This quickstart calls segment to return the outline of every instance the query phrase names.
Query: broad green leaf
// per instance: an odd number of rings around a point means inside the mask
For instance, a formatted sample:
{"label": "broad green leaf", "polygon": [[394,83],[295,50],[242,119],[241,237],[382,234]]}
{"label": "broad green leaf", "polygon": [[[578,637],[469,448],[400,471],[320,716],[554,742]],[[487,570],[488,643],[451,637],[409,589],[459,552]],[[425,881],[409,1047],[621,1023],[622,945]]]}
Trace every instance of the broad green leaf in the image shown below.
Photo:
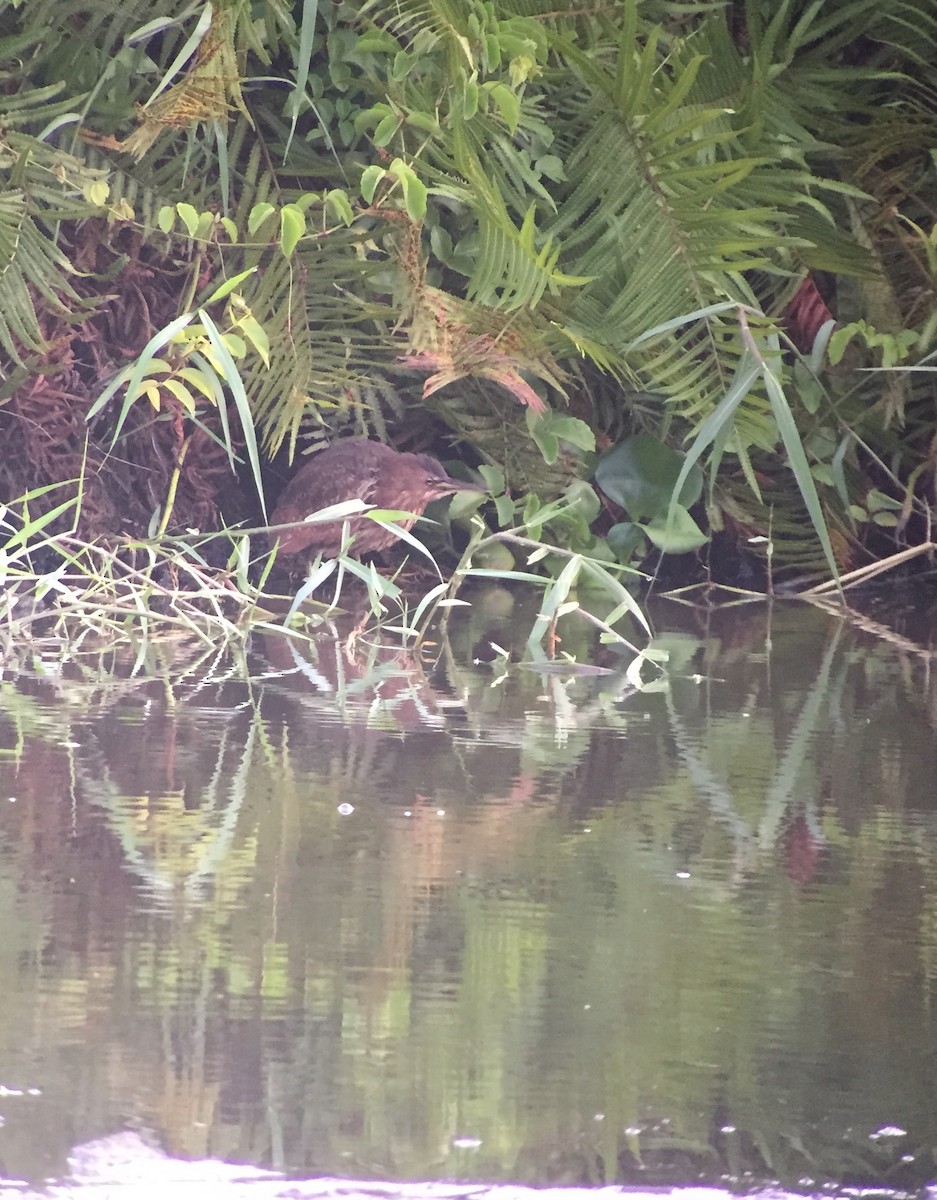
{"label": "broad green leaf", "polygon": [[180,202],[176,206],[176,210],[180,218],[183,222],[190,237],[194,237],[197,231],[199,223],[199,215],[197,211],[191,204]]}
{"label": "broad green leaf", "polygon": [[504,492],[505,488],[505,480],[503,472],[499,467],[486,464],[482,464],[478,470],[492,494],[498,496]]}
{"label": "broad green leaf", "polygon": [[163,381],[162,386],[176,397],[189,416],[194,416],[196,411],[196,404],[195,399],[190,391],[177,379],[170,378]]}
{"label": "broad green leaf", "polygon": [[395,176],[400,183],[404,194],[404,202],[408,214],[414,223],[422,223],[426,213],[427,189],[410,166],[397,157],[389,165],[389,173]]}
{"label": "broad green leaf", "polygon": [[238,326],[245,336],[251,343],[267,367],[270,365],[270,347],[268,335],[262,325],[250,314],[239,319]]}
{"label": "broad green leaf", "polygon": [[405,122],[408,126],[423,130],[432,135],[439,135],[441,131],[438,121],[432,115],[417,111],[413,111],[407,114]]}
{"label": "broad green leaf", "polygon": [[644,532],[640,525],[630,522],[620,522],[610,528],[606,536],[606,542],[619,561],[623,563],[629,563],[644,542]]}
{"label": "broad green leaf", "polygon": [[305,233],[305,216],[300,208],[294,204],[285,204],[281,210],[280,215],[280,251],[286,259],[291,258],[299,241]]}
{"label": "broad green leaf", "polygon": [[369,165],[362,173],[360,184],[361,195],[368,204],[372,203],[378,185],[386,173],[384,167],[377,165]]}
{"label": "broad green leaf", "polygon": [[216,220],[215,214],[209,211],[205,211],[200,214],[196,231],[196,237],[200,240],[208,240],[213,232],[215,226]]}
{"label": "broad green leaf", "polygon": [[677,554],[687,553],[706,544],[710,538],[698,526],[688,511],[680,503],[671,507],[670,513],[665,511],[660,517],[642,524],[641,527],[651,542],[659,549],[666,553]]}
{"label": "broad green leaf", "polygon": [[520,121],[521,109],[520,100],[517,94],[510,88],[502,83],[493,82],[485,85],[485,86],[501,117],[512,136],[516,133]]}
{"label": "broad green leaf", "polygon": [[559,438],[587,452],[595,451],[595,433],[586,423],[578,418],[554,414],[550,415],[550,432]]}
{"label": "broad green leaf", "polygon": [[349,197],[343,189],[332,189],[325,194],[324,203],[326,209],[331,210],[346,227],[351,226],[354,220],[354,214]]}
{"label": "broad green leaf", "polygon": [[[666,514],[684,464],[684,458],[649,434],[633,435],[615,447],[600,460],[595,471],[595,479],[605,494],[624,509],[632,519],[653,518]],[[681,483],[678,500],[685,508],[695,504],[702,494],[703,477],[700,468],[695,466]]]}
{"label": "broad green leaf", "polygon": [[408,76],[416,64],[416,58],[405,51],[400,50],[395,54],[391,69],[391,78],[396,82],[400,82]]}
{"label": "broad green leaf", "polygon": [[372,136],[372,140],[377,147],[382,148],[387,146],[391,141],[395,135],[400,125],[400,119],[395,113],[391,112],[380,121],[375,130]]}
{"label": "broad green leaf", "polygon": [[251,210],[248,217],[248,231],[250,235],[253,235],[269,216],[276,211],[274,206],[267,202],[262,202],[255,205]]}
{"label": "broad green leaf", "polygon": [[597,517],[601,509],[601,502],[592,485],[584,479],[576,479],[565,489],[564,498],[568,505],[570,510],[584,521],[586,525],[590,525]]}
{"label": "broad green leaf", "polygon": [[196,367],[184,366],[176,373],[178,378],[186,380],[195,387],[212,403],[216,403],[216,395],[211,383]]}
{"label": "broad green leaf", "polygon": [[[515,558],[509,547],[502,541],[494,541],[483,544],[473,553],[472,562],[479,564],[466,571],[470,575],[501,578],[512,577],[515,563]],[[522,581],[533,582],[543,585],[543,577],[523,572],[518,578]]]}
{"label": "broad green leaf", "polygon": [[83,193],[88,202],[95,207],[103,206],[107,201],[110,190],[109,185],[103,181],[95,181],[86,185],[83,189]]}
{"label": "broad green leaf", "polygon": [[399,44],[393,36],[385,30],[373,27],[358,35],[356,43],[356,50],[360,53],[376,53],[395,54],[399,49]]}

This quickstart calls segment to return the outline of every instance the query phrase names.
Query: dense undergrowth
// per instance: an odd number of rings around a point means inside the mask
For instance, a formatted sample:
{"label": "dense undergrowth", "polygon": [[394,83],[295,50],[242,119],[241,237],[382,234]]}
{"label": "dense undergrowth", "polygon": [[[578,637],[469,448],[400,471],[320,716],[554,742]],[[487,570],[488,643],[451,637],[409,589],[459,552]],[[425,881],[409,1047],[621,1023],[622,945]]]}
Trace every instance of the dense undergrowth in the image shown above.
{"label": "dense undergrowth", "polygon": [[493,500],[444,524],[427,585],[412,603],[392,580],[348,556],[311,569],[331,598],[338,576],[358,573],[374,616],[414,636],[473,570],[540,579],[547,599],[531,644],[545,646],[555,617],[578,603],[605,634],[634,604],[624,586],[642,575],[704,579],[768,590],[784,580],[828,581],[929,546],[934,478],[934,340],[937,329],[937,93],[937,18],[927,0],[901,0],[884,10],[867,0],[730,0],[695,6],[633,0],[588,6],[532,0],[350,0],[328,5],[237,0],[200,4],[37,0],[0,11],[4,85],[0,111],[0,496],[7,621],[205,622],[231,632],[308,611],[311,587],[278,573],[261,530],[294,461],[336,435],[365,434],[482,466]]}

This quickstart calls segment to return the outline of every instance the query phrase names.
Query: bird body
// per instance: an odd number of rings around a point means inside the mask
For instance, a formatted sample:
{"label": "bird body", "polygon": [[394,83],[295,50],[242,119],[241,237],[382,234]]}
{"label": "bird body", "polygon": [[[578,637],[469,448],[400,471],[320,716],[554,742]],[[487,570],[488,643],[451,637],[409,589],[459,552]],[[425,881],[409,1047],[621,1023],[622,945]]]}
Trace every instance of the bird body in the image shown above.
{"label": "bird body", "polygon": [[[364,438],[343,440],[316,454],[290,480],[279,499],[271,519],[272,526],[305,520],[308,515],[354,498],[377,508],[407,511],[414,516],[398,523],[408,530],[430,501],[462,490],[482,492],[482,487],[449,477],[440,462],[430,455],[399,452],[381,443]],[[290,556],[307,550],[332,556],[341,550],[344,521],[303,524],[279,532],[279,554]],[[397,540],[397,535],[365,516],[351,516],[347,522],[354,537],[352,553],[358,556],[383,550]]]}

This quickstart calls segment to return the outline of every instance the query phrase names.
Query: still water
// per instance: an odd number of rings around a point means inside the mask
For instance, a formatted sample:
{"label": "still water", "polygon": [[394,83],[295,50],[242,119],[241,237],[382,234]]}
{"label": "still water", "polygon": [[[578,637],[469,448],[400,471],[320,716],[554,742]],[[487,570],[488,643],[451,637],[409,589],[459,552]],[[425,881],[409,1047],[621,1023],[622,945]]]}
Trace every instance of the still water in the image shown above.
{"label": "still water", "polygon": [[313,652],[270,639],[238,661],[184,640],[118,654],[47,654],[3,677],[0,731],[0,1176],[37,1181],[63,1175],[70,1147],[121,1131],[140,1130],[174,1156],[246,1162],[301,1176],[512,1181],[539,1184],[712,1182],[742,1188],[773,1181],[804,1191],[845,1184],[912,1192],[937,1176],[937,752],[934,731],[937,697],[928,654],[911,639],[884,639],[807,607],[733,609],[704,614],[672,606],[656,615],[669,666],[637,689],[613,656],[602,674],[539,673],[492,659],[490,639],[508,645],[508,630],[465,623],[419,661],[359,642],[353,655],[326,641]]}

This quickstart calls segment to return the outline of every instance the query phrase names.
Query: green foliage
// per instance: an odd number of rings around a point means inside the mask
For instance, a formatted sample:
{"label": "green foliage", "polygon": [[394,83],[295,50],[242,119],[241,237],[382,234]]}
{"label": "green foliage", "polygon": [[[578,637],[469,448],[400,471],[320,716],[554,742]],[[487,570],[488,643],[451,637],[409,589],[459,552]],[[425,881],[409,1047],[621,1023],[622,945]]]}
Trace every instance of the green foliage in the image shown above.
{"label": "green foliage", "polygon": [[543,456],[546,463],[553,464],[559,456],[562,442],[566,442],[585,452],[593,452],[595,448],[595,434],[583,421],[551,411],[539,414],[529,407],[527,413],[527,429]]}
{"label": "green foliage", "polygon": [[881,365],[886,368],[895,366],[906,359],[920,339],[920,335],[917,331],[906,329],[896,333],[879,332],[867,324],[864,319],[839,328],[832,334],[829,344],[829,356],[831,364],[835,366],[841,361],[848,345],[854,338],[859,337],[868,349],[880,351]]}
{"label": "green foliage", "polygon": [[[355,579],[366,588],[373,629],[400,637],[404,645],[419,644],[432,629],[434,620],[454,606],[468,604],[457,596],[465,580],[494,579],[518,585],[534,585],[543,590],[543,599],[528,636],[528,652],[535,662],[551,656],[557,621],[575,613],[600,632],[601,639],[618,645],[634,655],[635,670],[655,658],[631,643],[616,626],[624,617],[635,622],[648,639],[651,631],[638,603],[619,578],[626,571],[632,578],[637,573],[617,562],[603,541],[594,537],[589,527],[599,512],[599,501],[590,485],[577,480],[562,499],[544,505],[532,494],[522,504],[497,496],[506,527],[493,534],[477,514],[479,496],[458,496],[450,503],[450,517],[469,527],[470,538],[457,566],[446,580],[435,557],[416,537],[395,523],[408,514],[376,511],[355,498],[306,518],[314,523],[331,522],[361,513],[383,525],[393,522],[398,537],[431,565],[439,580],[414,603],[396,581],[354,557],[354,539],[347,521],[341,549],[334,558],[317,558],[309,567],[290,604],[283,624],[300,630],[340,607],[347,578]],[[493,490],[504,484],[495,468],[482,468]],[[538,565],[552,560],[561,564],[541,575]],[[526,554],[525,569],[518,567],[515,555]]]}
{"label": "green foliage", "polygon": [[708,539],[687,510],[700,500],[703,479],[701,470],[694,464],[684,478],[681,477],[683,458],[650,434],[638,434],[622,442],[600,460],[596,467],[595,478],[604,493],[627,512],[632,521],[613,527],[608,540],[620,555],[626,553],[629,557],[639,549],[643,532],[655,547],[668,553],[684,553],[704,546]]}
{"label": "green foliage", "polygon": [[[604,492],[635,519],[658,516],[665,512],[673,497],[682,466],[682,457],[649,434],[639,434],[621,443],[600,459],[594,476]],[[696,468],[690,472],[676,498],[677,503],[688,509],[698,501],[702,492],[702,473]]]}
{"label": "green foliage", "polygon": [[9,114],[4,113],[0,133],[0,163],[5,169],[4,187],[0,191],[0,351],[21,366],[24,353],[40,351],[44,344],[36,309],[37,295],[57,316],[64,317],[84,307],[73,283],[75,271],[53,236],[60,220],[85,216],[98,209],[97,190],[105,186],[98,172],[87,170],[77,158],[53,150],[38,140],[9,129],[31,117],[37,121],[61,112],[63,105],[47,105],[47,97],[60,91],[59,87],[34,90],[28,94],[31,108],[20,99],[11,103]]}
{"label": "green foliage", "polygon": [[[10,50],[0,121],[0,155],[10,171],[0,194],[0,351],[23,372],[47,350],[41,316],[80,317],[89,301],[76,284],[68,233],[92,217],[171,264],[180,282],[176,318],[230,291],[228,351],[239,337],[254,351],[238,360],[243,392],[204,392],[197,380],[146,366],[132,381],[155,404],[167,389],[191,419],[200,403],[232,395],[268,450],[295,446],[308,428],[351,421],[378,431],[414,395],[413,369],[430,372],[423,394],[445,388],[436,411],[486,458],[508,467],[520,430],[511,405],[560,409],[571,385],[585,392],[603,375],[628,388],[593,424],[615,440],[643,431],[710,469],[710,516],[741,478],[760,502],[754,455],[763,474],[780,447],[833,570],[821,485],[848,506],[846,474],[826,485],[805,453],[815,422],[835,425],[846,409],[837,389],[812,388],[811,405],[793,406],[776,320],[807,270],[831,272],[853,292],[852,319],[830,342],[835,357],[854,334],[892,366],[931,349],[937,321],[912,273],[934,270],[933,219],[916,200],[930,177],[937,111],[921,67],[937,60],[937,23],[924,0],[900,0],[885,11],[870,0],[697,5],[692,12],[629,0],[606,11],[577,13],[507,0],[348,0],[330,5],[235,1],[181,13],[167,0],[111,6],[88,0],[38,0],[3,10],[0,32]],[[594,427],[555,411],[526,425],[552,473],[544,504],[569,486],[564,443],[589,453]],[[703,537],[673,502],[664,525],[645,514],[655,544],[675,550]],[[889,382],[885,420],[914,415],[926,382]],[[878,244],[865,213],[872,190],[901,234]],[[97,271],[120,289],[121,256]],[[493,383],[482,404],[463,381]],[[173,320],[142,330],[137,352]],[[634,539],[626,529],[615,535],[620,552]]]}

